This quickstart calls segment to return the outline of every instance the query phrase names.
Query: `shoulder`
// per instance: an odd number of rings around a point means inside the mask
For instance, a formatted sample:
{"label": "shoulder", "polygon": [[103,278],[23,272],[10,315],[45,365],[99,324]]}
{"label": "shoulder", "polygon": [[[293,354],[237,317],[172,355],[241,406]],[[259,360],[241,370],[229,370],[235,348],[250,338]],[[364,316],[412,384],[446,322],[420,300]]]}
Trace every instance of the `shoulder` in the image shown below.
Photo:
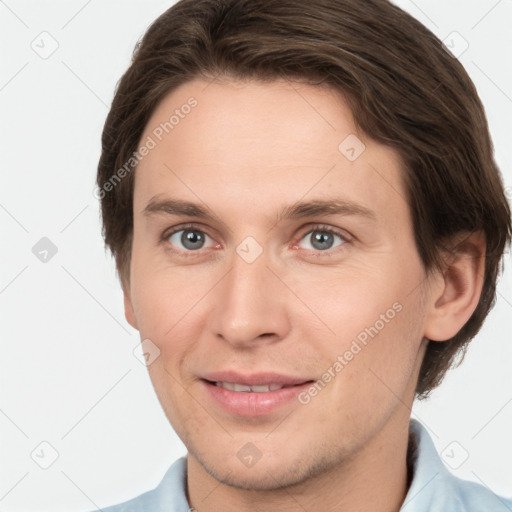
{"label": "shoulder", "polygon": [[483,485],[458,478],[449,471],[442,461],[429,434],[424,426],[416,420],[411,420],[410,431],[410,450],[413,475],[412,482],[400,512],[427,512],[431,510],[448,510],[452,512],[512,512],[512,499],[499,496]]}
{"label": "shoulder", "polygon": [[134,498],[119,504],[108,507],[104,507],[100,509],[103,512],[139,512],[145,510],[153,512],[167,512],[171,510],[174,512],[189,512],[190,508],[186,499],[186,457],[182,457],[174,462],[165,474],[161,481],[155,489],[146,492]]}
{"label": "shoulder", "polygon": [[497,512],[512,512],[512,499],[503,497],[496,494],[488,488],[483,485],[477,483],[459,479],[452,475],[446,488],[452,492],[461,510],[465,511],[484,512],[490,511]]}

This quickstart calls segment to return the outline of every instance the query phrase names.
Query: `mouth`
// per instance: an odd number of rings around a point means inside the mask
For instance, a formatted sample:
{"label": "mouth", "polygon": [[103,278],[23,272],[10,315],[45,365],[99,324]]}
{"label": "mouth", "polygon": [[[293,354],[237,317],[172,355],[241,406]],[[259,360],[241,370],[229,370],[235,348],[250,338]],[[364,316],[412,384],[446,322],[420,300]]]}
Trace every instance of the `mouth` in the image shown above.
{"label": "mouth", "polygon": [[285,388],[289,388],[299,386],[306,384],[311,384],[313,381],[312,380],[297,384],[280,384],[276,383],[266,384],[260,384],[252,385],[241,383],[236,383],[217,381],[209,381],[205,379],[205,381],[212,385],[235,392],[256,393],[267,393],[272,391],[276,391]]}
{"label": "mouth", "polygon": [[301,392],[305,392],[315,381],[272,375],[263,376],[260,373],[259,377],[240,377],[215,380],[209,377],[200,379],[206,398],[216,410],[220,410],[232,417],[253,417],[263,418],[272,414],[280,412],[285,413],[289,408],[302,406],[298,398]]}

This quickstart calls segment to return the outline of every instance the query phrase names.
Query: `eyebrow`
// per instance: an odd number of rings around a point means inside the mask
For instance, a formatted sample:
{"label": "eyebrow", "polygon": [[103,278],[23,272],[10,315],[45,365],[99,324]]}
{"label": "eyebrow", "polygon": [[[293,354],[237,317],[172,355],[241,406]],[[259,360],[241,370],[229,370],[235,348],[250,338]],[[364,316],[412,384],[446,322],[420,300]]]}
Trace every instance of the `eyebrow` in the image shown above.
{"label": "eyebrow", "polygon": [[[312,216],[335,215],[347,215],[360,216],[373,221],[378,220],[375,212],[364,206],[351,201],[335,198],[333,199],[319,199],[308,201],[301,201],[285,207],[278,216],[277,220],[302,218]],[[153,197],[144,208],[143,213],[146,217],[156,214],[189,216],[208,220],[212,219],[222,222],[220,218],[216,215],[208,208],[199,204],[183,200],[167,198],[158,199],[157,197]]]}
{"label": "eyebrow", "polygon": [[298,202],[292,205],[285,207],[278,217],[278,220],[285,219],[301,218],[311,216],[334,215],[351,215],[364,217],[376,222],[377,218],[375,212],[364,206],[351,201],[339,199],[328,199],[322,200],[319,199],[315,200]]}
{"label": "eyebrow", "polygon": [[146,216],[150,216],[156,214],[176,215],[187,216],[206,219],[214,219],[220,222],[220,218],[216,215],[208,208],[199,204],[188,201],[168,198],[159,199],[155,196],[147,204],[142,213]]}

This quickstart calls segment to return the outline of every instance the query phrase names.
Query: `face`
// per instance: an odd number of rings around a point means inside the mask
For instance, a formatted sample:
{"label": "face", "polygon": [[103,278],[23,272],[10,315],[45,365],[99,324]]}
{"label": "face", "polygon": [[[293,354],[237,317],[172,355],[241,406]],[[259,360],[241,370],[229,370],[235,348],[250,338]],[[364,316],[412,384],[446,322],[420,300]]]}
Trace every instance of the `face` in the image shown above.
{"label": "face", "polygon": [[328,88],[278,81],[271,83],[206,82],[197,80],[184,84],[163,99],[149,121],[139,144],[151,147],[136,169],[134,196],[134,228],[129,287],[124,292],[127,319],[159,356],[147,367],[159,400],[170,422],[189,450],[190,461],[217,479],[239,488],[271,489],[300,482],[357,459],[399,426],[407,426],[417,377],[424,350],[429,283],[414,244],[414,235],[397,153],[359,134],[344,99]]}

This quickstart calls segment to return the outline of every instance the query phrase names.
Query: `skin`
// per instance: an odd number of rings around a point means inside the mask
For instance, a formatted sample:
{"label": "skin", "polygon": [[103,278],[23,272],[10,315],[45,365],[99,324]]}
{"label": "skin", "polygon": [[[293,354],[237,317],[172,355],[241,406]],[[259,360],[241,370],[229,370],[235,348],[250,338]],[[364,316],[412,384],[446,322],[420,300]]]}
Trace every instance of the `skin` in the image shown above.
{"label": "skin", "polygon": [[[160,355],[147,369],[166,416],[188,449],[187,494],[190,505],[199,512],[331,510],[398,512],[407,492],[406,458],[410,410],[427,339],[448,340],[464,325],[477,305],[483,281],[484,241],[480,234],[470,235],[449,258],[445,271],[426,274],[414,243],[412,223],[402,180],[399,154],[359,133],[343,97],[328,88],[281,81],[264,83],[224,80],[211,83],[198,79],[180,86],[161,101],[148,123],[140,143],[192,95],[199,103],[137,166],[134,193],[134,228],[131,264],[124,283],[126,316],[130,324],[159,347]],[[397,302],[402,308],[306,406],[295,400],[260,418],[242,418],[224,411],[207,395],[199,377],[207,372],[231,369],[250,373],[270,371],[317,380],[346,352],[358,334],[371,326]],[[299,200],[343,199],[373,210],[375,219],[353,214],[318,215],[280,220],[280,211]],[[187,200],[208,208],[217,217],[208,219],[143,211],[151,200],[168,198]],[[204,235],[204,245],[194,251],[180,241],[181,233],[165,237],[169,229],[187,223]],[[355,161],[349,161],[337,147],[350,134],[355,134],[367,147]],[[264,251],[250,264],[237,254],[237,246],[250,235]],[[253,443],[263,456],[253,467],[245,467],[236,454],[247,443]],[[338,231],[328,249],[313,245],[312,234],[324,233],[322,226]]]}

